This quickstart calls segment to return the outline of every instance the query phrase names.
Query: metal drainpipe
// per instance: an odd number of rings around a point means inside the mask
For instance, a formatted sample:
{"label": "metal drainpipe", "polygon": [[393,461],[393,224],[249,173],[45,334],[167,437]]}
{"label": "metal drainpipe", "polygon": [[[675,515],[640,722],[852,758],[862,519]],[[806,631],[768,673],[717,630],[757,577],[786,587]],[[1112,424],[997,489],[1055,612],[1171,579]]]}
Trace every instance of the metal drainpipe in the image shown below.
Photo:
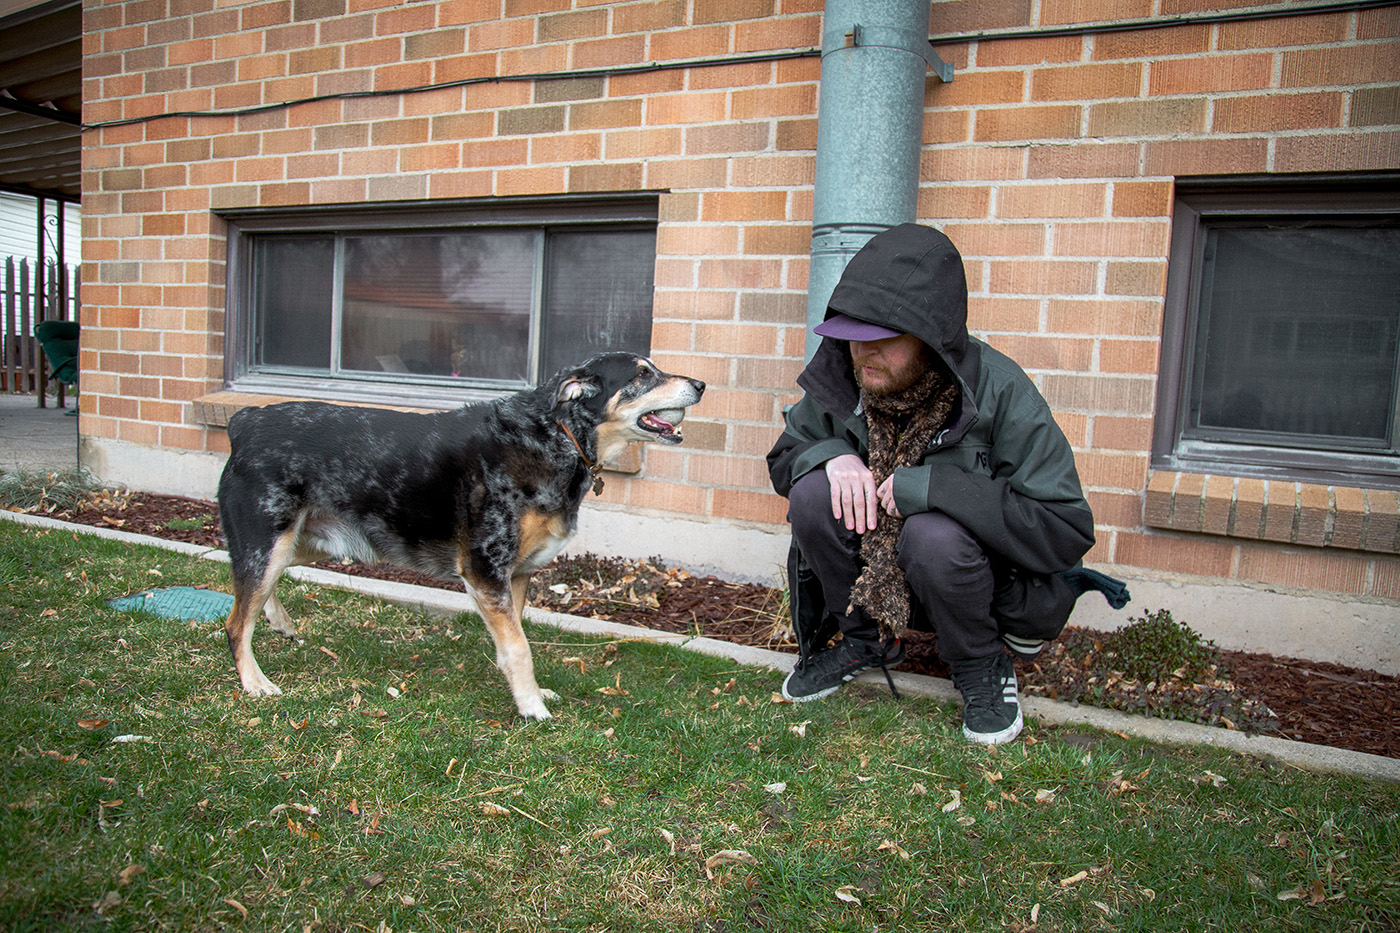
{"label": "metal drainpipe", "polygon": [[[824,16],[818,114],[818,132],[807,314],[808,331],[824,319],[826,304],[847,262],[876,232],[916,219],[926,70],[932,66],[944,82],[952,79],[952,68],[940,60],[928,42],[929,0],[827,0]],[[820,339],[808,336],[805,357],[810,360]]]}

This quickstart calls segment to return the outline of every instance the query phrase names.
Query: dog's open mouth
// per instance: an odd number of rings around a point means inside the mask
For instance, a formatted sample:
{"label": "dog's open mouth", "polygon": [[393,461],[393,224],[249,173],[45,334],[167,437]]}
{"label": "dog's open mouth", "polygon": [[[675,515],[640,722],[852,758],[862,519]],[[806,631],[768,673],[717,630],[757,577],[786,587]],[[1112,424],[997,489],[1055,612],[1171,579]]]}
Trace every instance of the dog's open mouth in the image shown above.
{"label": "dog's open mouth", "polygon": [[656,435],[661,442],[672,444],[678,444],[682,442],[683,436],[679,426],[684,417],[684,408],[672,408],[647,412],[638,419],[637,424],[643,430]]}

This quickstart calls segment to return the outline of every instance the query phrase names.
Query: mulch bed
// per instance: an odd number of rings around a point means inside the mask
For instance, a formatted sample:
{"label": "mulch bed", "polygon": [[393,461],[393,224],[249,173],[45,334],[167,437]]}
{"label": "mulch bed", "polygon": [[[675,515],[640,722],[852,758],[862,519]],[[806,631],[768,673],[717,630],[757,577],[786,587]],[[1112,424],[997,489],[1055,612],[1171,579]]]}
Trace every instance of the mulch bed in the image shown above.
{"label": "mulch bed", "polygon": [[[1112,669],[1112,654],[1103,650],[1103,634],[1072,627],[1035,663],[1017,662],[1023,692],[1156,715],[1172,716],[1400,759],[1400,730],[1394,727],[1400,708],[1400,677],[1319,662],[1221,650],[1213,674],[1199,682],[1139,683]],[[797,651],[785,618],[782,591],[759,585],[734,583],[653,563],[586,556],[560,559],[534,576],[529,597],[530,606],[659,630],[686,633],[791,652]],[[136,493],[99,501],[77,511],[51,517],[213,547],[222,547],[215,503],[200,500]],[[910,633],[903,671],[948,677],[947,667],[937,658],[932,634]],[[324,565],[342,572],[450,589],[459,586],[390,567],[338,563]]]}

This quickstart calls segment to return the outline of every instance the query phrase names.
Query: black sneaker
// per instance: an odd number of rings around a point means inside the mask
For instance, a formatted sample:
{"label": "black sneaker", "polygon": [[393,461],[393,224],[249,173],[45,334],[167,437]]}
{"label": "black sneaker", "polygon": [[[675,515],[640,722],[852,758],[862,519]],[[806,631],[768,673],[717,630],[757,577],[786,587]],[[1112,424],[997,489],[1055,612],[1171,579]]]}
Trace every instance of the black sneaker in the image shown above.
{"label": "black sneaker", "polygon": [[[896,639],[883,646],[850,638],[842,638],[835,645],[799,662],[783,683],[781,692],[784,698],[794,702],[804,702],[824,698],[866,670],[878,668],[885,669],[888,681],[888,668],[898,665],[905,659],[906,651],[902,641]],[[891,691],[897,695],[890,680]]]}
{"label": "black sneaker", "polygon": [[953,668],[953,681],[964,700],[963,731],[966,738],[975,743],[987,745],[1005,744],[1015,739],[1023,728],[1023,717],[1018,698],[1013,658],[1000,652],[994,656],[956,664]]}

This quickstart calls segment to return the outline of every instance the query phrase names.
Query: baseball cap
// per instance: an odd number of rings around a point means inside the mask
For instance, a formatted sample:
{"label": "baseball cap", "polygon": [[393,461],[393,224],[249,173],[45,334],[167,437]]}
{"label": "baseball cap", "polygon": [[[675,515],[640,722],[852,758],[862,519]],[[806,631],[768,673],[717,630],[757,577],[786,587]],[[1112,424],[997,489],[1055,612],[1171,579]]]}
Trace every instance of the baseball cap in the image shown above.
{"label": "baseball cap", "polygon": [[821,336],[850,341],[872,341],[901,336],[904,332],[859,320],[838,312],[813,329],[815,333]]}

